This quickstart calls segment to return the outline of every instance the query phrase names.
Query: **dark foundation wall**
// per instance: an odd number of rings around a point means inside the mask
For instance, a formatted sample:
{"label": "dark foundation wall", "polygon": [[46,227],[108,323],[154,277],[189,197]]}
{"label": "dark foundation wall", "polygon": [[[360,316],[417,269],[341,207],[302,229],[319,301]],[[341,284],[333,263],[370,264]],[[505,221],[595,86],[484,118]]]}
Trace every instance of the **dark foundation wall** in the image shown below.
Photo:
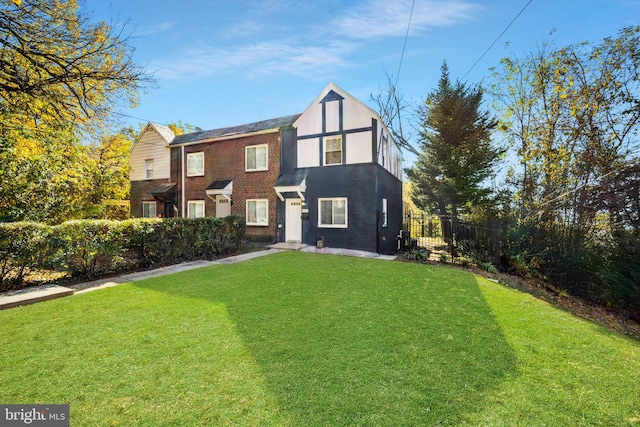
{"label": "dark foundation wall", "polygon": [[397,237],[402,227],[402,182],[386,170],[381,167],[377,167],[378,181],[377,179],[378,197],[377,199],[378,209],[382,214],[383,207],[382,202],[383,197],[387,199],[387,227],[382,227],[382,218],[380,218],[381,223],[378,229],[378,252],[386,254],[393,254],[397,253],[397,246],[398,244]]}
{"label": "dark foundation wall", "polygon": [[[303,219],[303,243],[315,244],[317,238],[323,237],[326,247],[345,248],[375,252],[379,251],[378,218],[378,211],[382,209],[382,198],[387,196],[389,208],[393,208],[389,214],[388,229],[399,228],[396,222],[401,219],[401,182],[376,164],[346,165],[331,167],[308,168],[307,173],[307,188],[305,206],[309,211],[308,219]],[[319,209],[319,198],[347,197],[348,228],[332,228],[320,227],[318,223]],[[396,242],[385,236],[384,252],[391,252]],[[397,216],[395,205],[400,206],[400,214]]]}

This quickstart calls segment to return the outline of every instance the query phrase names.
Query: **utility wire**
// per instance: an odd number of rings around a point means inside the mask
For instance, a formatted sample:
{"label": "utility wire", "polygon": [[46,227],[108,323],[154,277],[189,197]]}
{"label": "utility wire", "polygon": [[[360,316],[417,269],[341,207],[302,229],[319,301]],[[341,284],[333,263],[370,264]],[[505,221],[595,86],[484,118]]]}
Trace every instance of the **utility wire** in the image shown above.
{"label": "utility wire", "polygon": [[144,119],[137,117],[133,116],[118,112],[114,112],[113,114],[118,116],[130,118],[138,120],[144,122],[150,122],[159,124],[164,126],[168,126],[168,124],[160,123],[156,121]]}
{"label": "utility wire", "polygon": [[532,2],[534,0],[529,0],[512,20],[500,34],[491,44],[469,69],[462,77],[460,80],[463,81],[464,79],[473,69],[484,57],[502,37],[514,23],[518,18]]}
{"label": "utility wire", "polygon": [[413,0],[408,23],[404,41],[400,60],[396,77],[395,87],[397,87],[399,77],[402,65],[409,33],[415,4],[415,0]]}

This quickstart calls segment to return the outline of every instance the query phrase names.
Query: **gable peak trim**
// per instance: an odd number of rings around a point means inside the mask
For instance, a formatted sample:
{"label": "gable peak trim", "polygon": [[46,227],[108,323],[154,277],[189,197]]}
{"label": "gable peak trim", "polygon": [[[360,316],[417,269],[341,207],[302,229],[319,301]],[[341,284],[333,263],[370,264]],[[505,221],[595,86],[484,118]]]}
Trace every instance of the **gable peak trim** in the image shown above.
{"label": "gable peak trim", "polygon": [[320,103],[324,103],[339,100],[337,101],[344,100],[344,97],[342,96],[332,89],[327,93],[327,94],[320,102]]}

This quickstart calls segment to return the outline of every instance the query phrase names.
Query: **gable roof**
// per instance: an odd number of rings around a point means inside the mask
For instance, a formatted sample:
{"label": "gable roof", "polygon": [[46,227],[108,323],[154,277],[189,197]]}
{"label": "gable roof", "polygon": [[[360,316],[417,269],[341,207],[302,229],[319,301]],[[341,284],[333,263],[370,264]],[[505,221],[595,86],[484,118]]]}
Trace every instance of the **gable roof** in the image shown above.
{"label": "gable roof", "polygon": [[305,109],[305,113],[312,105],[319,103],[328,102],[333,100],[348,99],[360,105],[360,107],[366,110],[381,123],[386,126],[378,113],[362,102],[331,81],[322,91],[318,97]]}
{"label": "gable roof", "polygon": [[148,122],[144,129],[139,133],[131,148],[131,152],[146,133],[150,130],[156,132],[165,142],[168,146],[174,140],[175,136],[171,129],[165,126],[152,122]]}
{"label": "gable roof", "polygon": [[150,122],[149,125],[160,134],[160,136],[164,139],[170,144],[173,140],[175,138],[175,134],[173,132],[170,128],[156,123]]}
{"label": "gable roof", "polygon": [[242,125],[195,132],[176,136],[170,143],[171,146],[222,138],[228,138],[252,133],[279,129],[287,126],[291,126],[301,114],[294,115],[270,119]]}
{"label": "gable roof", "polygon": [[[371,116],[377,120],[384,129],[386,129],[391,143],[393,143],[398,149],[400,148],[395,141],[388,129],[386,124],[377,112],[332,82],[330,82],[323,90],[320,94],[305,110],[299,117],[304,115],[314,104],[330,102],[330,101],[346,99],[350,100],[359,105],[363,109],[367,111]],[[293,124],[294,128],[298,126],[297,119]]]}

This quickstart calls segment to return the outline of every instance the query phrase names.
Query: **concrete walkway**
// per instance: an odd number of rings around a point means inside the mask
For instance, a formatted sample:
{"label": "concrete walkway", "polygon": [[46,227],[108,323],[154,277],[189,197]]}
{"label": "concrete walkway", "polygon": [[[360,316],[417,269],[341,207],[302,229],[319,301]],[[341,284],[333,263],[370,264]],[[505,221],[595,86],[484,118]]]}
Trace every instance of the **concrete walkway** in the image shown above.
{"label": "concrete walkway", "polygon": [[268,246],[273,249],[284,250],[294,250],[304,252],[350,256],[365,258],[371,258],[383,260],[392,260],[396,259],[396,255],[386,255],[363,251],[357,250],[325,247],[323,248],[318,248],[315,246],[292,242],[283,242]]}
{"label": "concrete walkway", "polygon": [[183,263],[150,270],[131,273],[113,277],[100,279],[93,281],[65,286],[51,285],[46,285],[13,291],[0,292],[0,310],[82,293],[146,279],[218,264],[232,264],[275,253],[285,250],[295,250],[299,251],[371,258],[386,260],[392,260],[396,257],[361,251],[331,248],[325,248],[319,249],[315,247],[297,243],[279,243],[270,246],[268,249],[210,261],[203,260]]}

